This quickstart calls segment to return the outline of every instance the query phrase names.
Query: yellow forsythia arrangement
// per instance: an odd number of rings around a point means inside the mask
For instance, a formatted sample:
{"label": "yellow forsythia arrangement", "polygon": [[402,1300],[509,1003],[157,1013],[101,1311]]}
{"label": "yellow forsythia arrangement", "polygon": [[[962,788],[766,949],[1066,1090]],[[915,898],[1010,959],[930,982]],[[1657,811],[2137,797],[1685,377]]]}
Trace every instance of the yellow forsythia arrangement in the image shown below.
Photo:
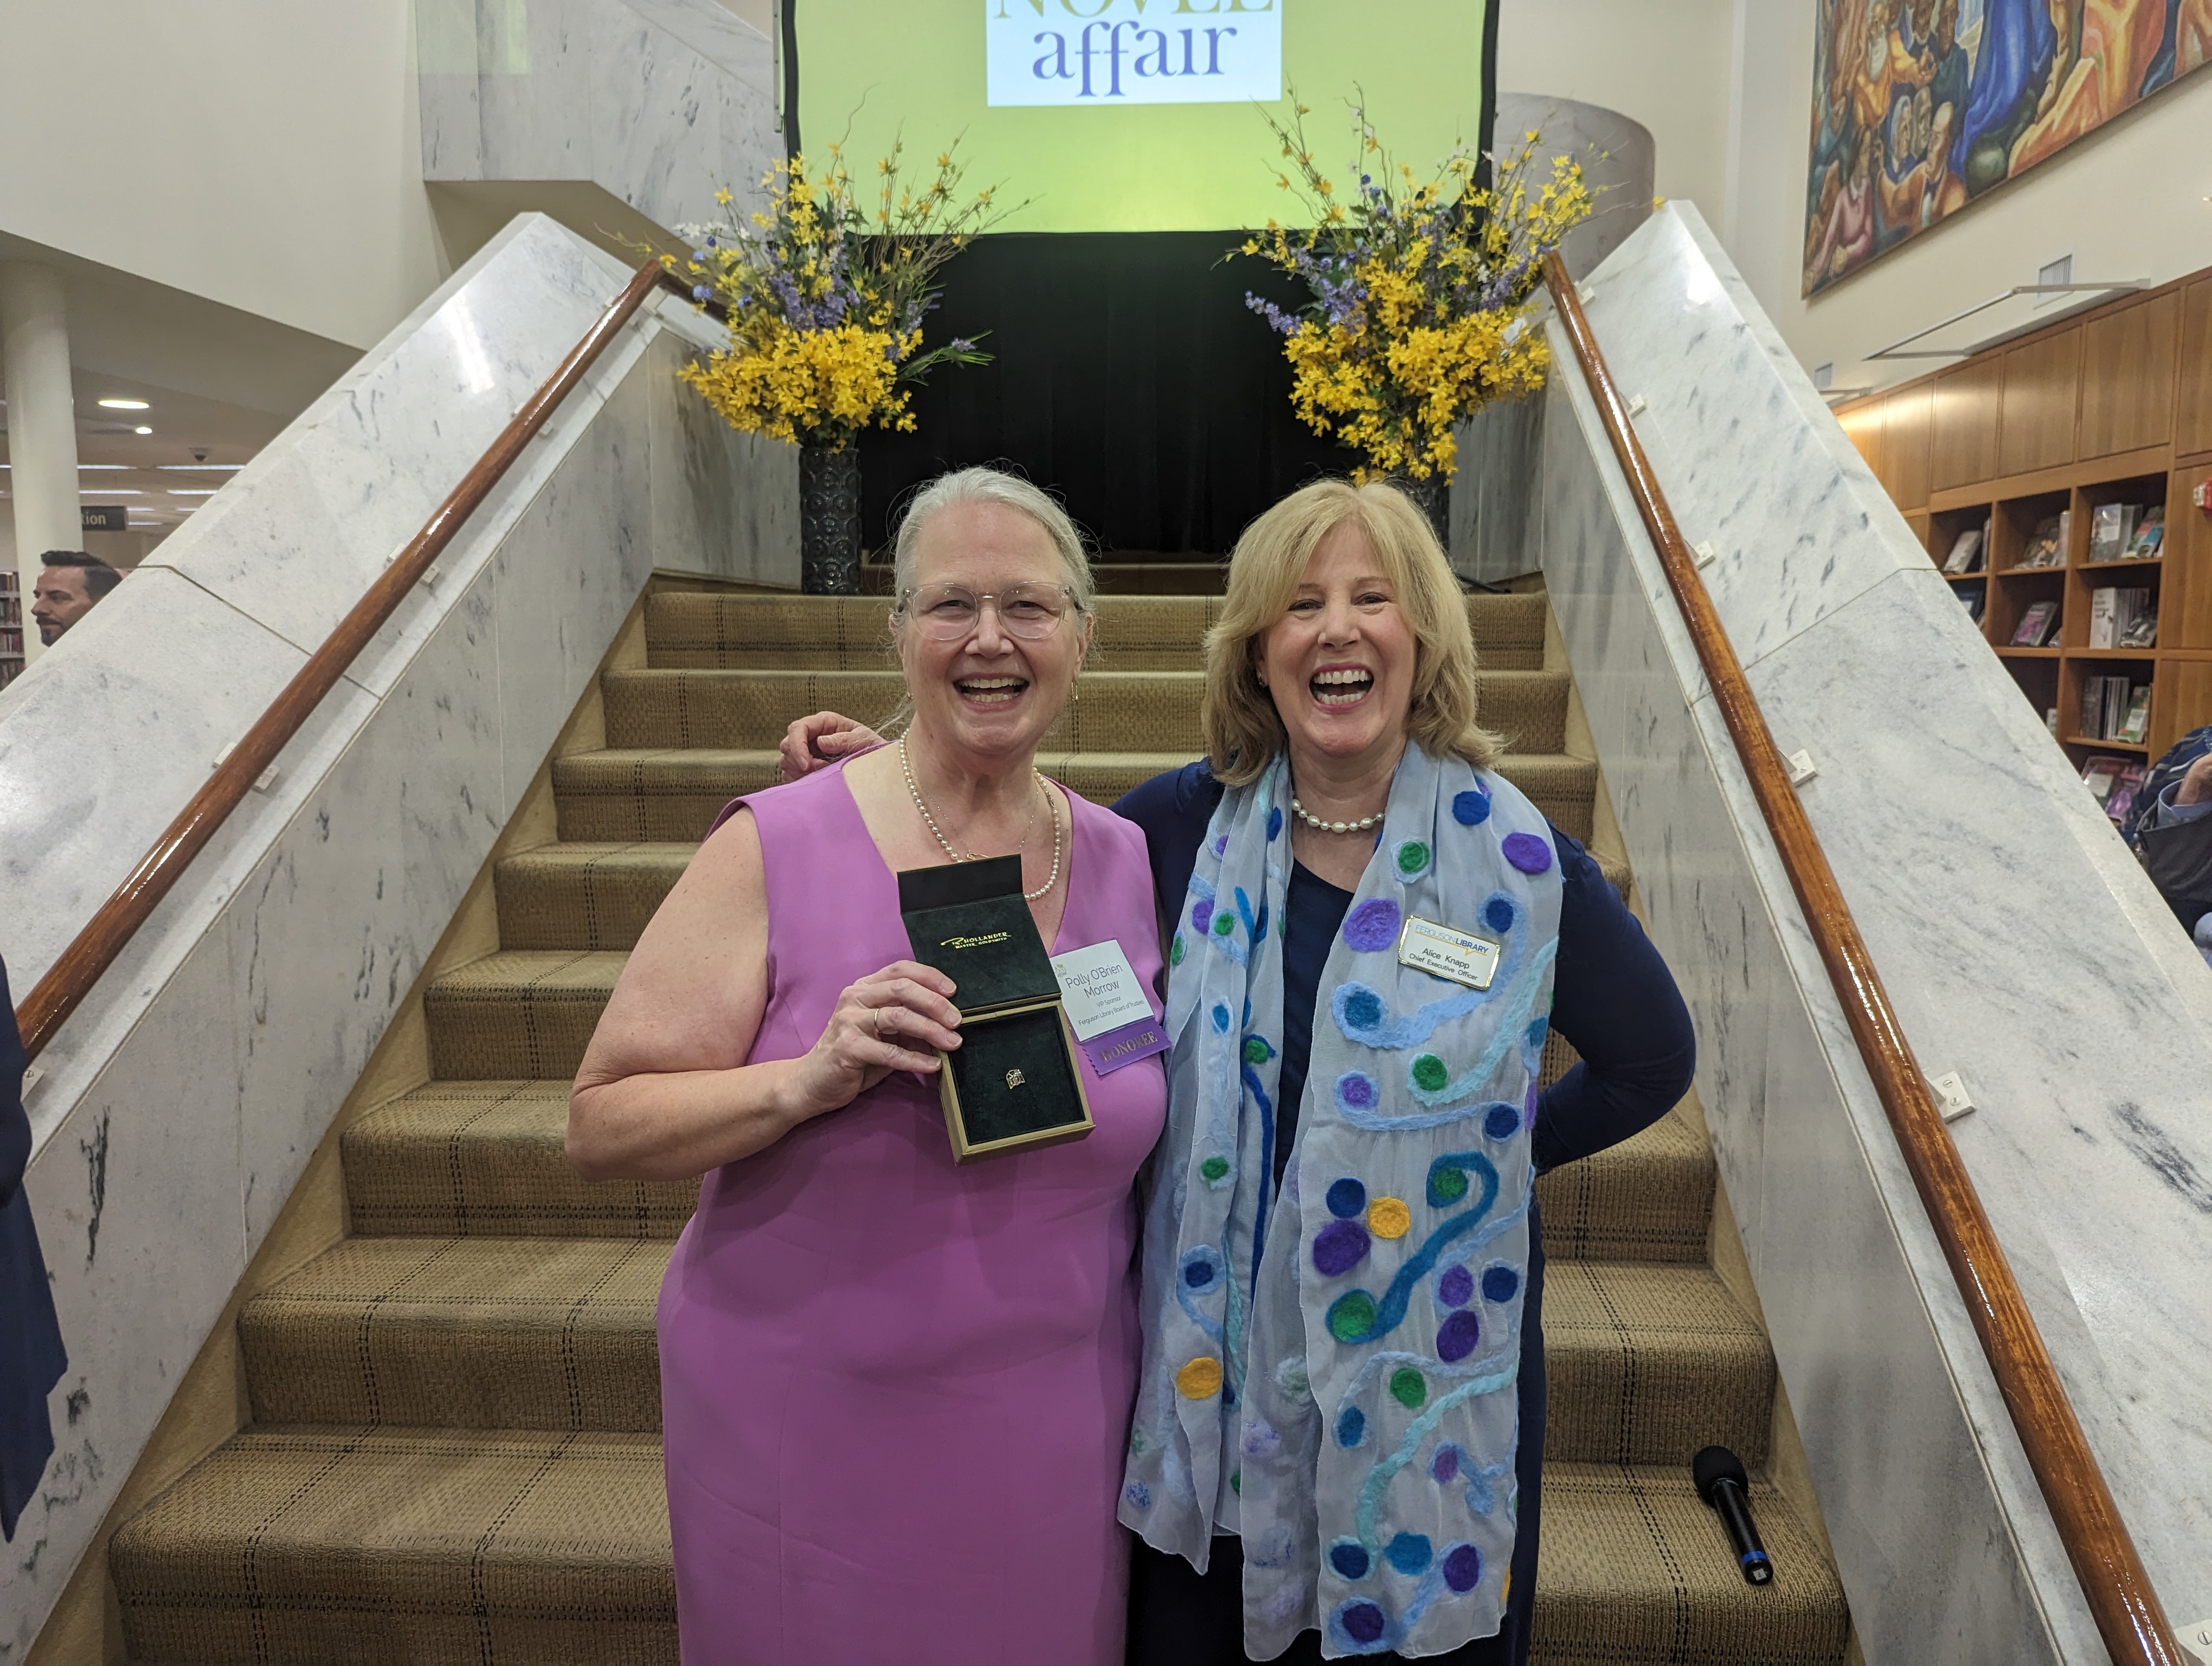
{"label": "yellow forsythia arrangement", "polygon": [[1418,181],[1409,166],[1391,164],[1360,106],[1352,106],[1359,137],[1355,187],[1342,196],[1315,161],[1302,129],[1307,106],[1297,104],[1291,125],[1268,122],[1299,179],[1279,173],[1278,184],[1306,202],[1313,224],[1293,229],[1272,222],[1241,249],[1305,282],[1314,299],[1292,311],[1253,294],[1245,298],[1282,335],[1293,375],[1293,409],[1309,426],[1363,453],[1355,477],[1449,478],[1456,466],[1453,426],[1487,402],[1540,386],[1550,356],[1540,332],[1529,327],[1528,298],[1542,278],[1542,257],[1590,212],[1593,200],[1578,162],[1556,158],[1549,179],[1532,193],[1528,176],[1539,135],[1528,131],[1518,153],[1495,161],[1495,179],[1485,185],[1476,156],[1455,149],[1432,179]]}
{"label": "yellow forsythia arrangement", "polygon": [[[720,299],[728,311],[729,345],[679,372],[732,427],[792,441],[840,447],[866,426],[912,430],[908,387],[940,364],[986,362],[972,340],[960,338],[921,352],[923,319],[939,298],[930,280],[955,252],[1001,216],[988,187],[957,206],[954,198],[963,171],[949,151],[938,156],[935,174],[918,194],[899,185],[900,147],[878,163],[878,192],[872,211],[861,206],[836,145],[822,170],[810,175],[803,155],[777,162],[763,180],[770,201],[745,227],[724,223],[677,228],[697,252],[684,262],[697,301]],[[677,271],[679,258],[664,254],[663,264]],[[726,189],[716,196],[726,208],[733,199]]]}

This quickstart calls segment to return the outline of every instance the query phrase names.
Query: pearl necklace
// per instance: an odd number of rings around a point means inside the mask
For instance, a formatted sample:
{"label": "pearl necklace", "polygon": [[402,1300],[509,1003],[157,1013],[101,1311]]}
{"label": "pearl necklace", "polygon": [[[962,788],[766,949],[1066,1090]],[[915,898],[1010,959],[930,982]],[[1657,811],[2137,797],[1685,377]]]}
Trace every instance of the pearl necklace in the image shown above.
{"label": "pearl necklace", "polygon": [[[910,765],[906,739],[902,736],[899,747],[902,772],[913,800],[928,828],[955,864],[982,859],[974,854],[962,854],[945,836],[924,800]],[[1033,779],[1052,818],[1054,836],[1053,865],[1048,879],[1038,889],[1023,893],[1024,902],[1034,902],[1051,892],[1057,882],[1062,864],[1063,832],[1058,813],[1040,774],[1032,769]]]}
{"label": "pearl necklace", "polygon": [[1304,808],[1293,793],[1290,801],[1294,813],[1307,824],[1317,830],[1339,834],[1367,830],[1377,825],[1384,819],[1388,809],[1353,821],[1328,821],[1315,817]]}

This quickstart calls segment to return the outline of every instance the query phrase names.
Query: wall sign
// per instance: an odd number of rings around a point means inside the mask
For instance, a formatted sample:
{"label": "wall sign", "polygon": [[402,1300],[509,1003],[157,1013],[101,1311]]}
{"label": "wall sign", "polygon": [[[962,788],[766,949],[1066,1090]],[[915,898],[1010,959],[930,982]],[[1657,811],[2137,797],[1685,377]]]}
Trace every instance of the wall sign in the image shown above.
{"label": "wall sign", "polygon": [[126,506],[80,506],[81,532],[121,532],[128,530]]}
{"label": "wall sign", "polygon": [[986,0],[987,103],[991,106],[1063,106],[1101,107],[1116,105],[1263,101],[1271,104],[1282,97],[1280,10],[1287,0]]}

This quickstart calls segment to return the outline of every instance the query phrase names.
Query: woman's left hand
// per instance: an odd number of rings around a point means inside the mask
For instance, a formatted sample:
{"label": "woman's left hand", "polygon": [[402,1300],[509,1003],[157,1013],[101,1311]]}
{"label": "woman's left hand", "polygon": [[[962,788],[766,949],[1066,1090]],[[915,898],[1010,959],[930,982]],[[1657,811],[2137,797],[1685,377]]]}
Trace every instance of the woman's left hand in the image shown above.
{"label": "woman's left hand", "polygon": [[788,784],[824,767],[883,743],[883,737],[865,725],[836,712],[822,711],[796,720],[788,727],[779,748],[780,778]]}

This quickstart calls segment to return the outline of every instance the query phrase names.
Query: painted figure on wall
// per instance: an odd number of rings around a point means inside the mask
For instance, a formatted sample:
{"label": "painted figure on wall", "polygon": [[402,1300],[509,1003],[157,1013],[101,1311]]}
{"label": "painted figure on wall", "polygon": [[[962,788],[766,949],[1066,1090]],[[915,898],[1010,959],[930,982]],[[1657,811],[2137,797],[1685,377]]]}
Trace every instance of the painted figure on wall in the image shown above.
{"label": "painted figure on wall", "polygon": [[1820,0],[1804,253],[1804,292],[1810,295],[1929,227],[2212,58],[2212,0]]}

